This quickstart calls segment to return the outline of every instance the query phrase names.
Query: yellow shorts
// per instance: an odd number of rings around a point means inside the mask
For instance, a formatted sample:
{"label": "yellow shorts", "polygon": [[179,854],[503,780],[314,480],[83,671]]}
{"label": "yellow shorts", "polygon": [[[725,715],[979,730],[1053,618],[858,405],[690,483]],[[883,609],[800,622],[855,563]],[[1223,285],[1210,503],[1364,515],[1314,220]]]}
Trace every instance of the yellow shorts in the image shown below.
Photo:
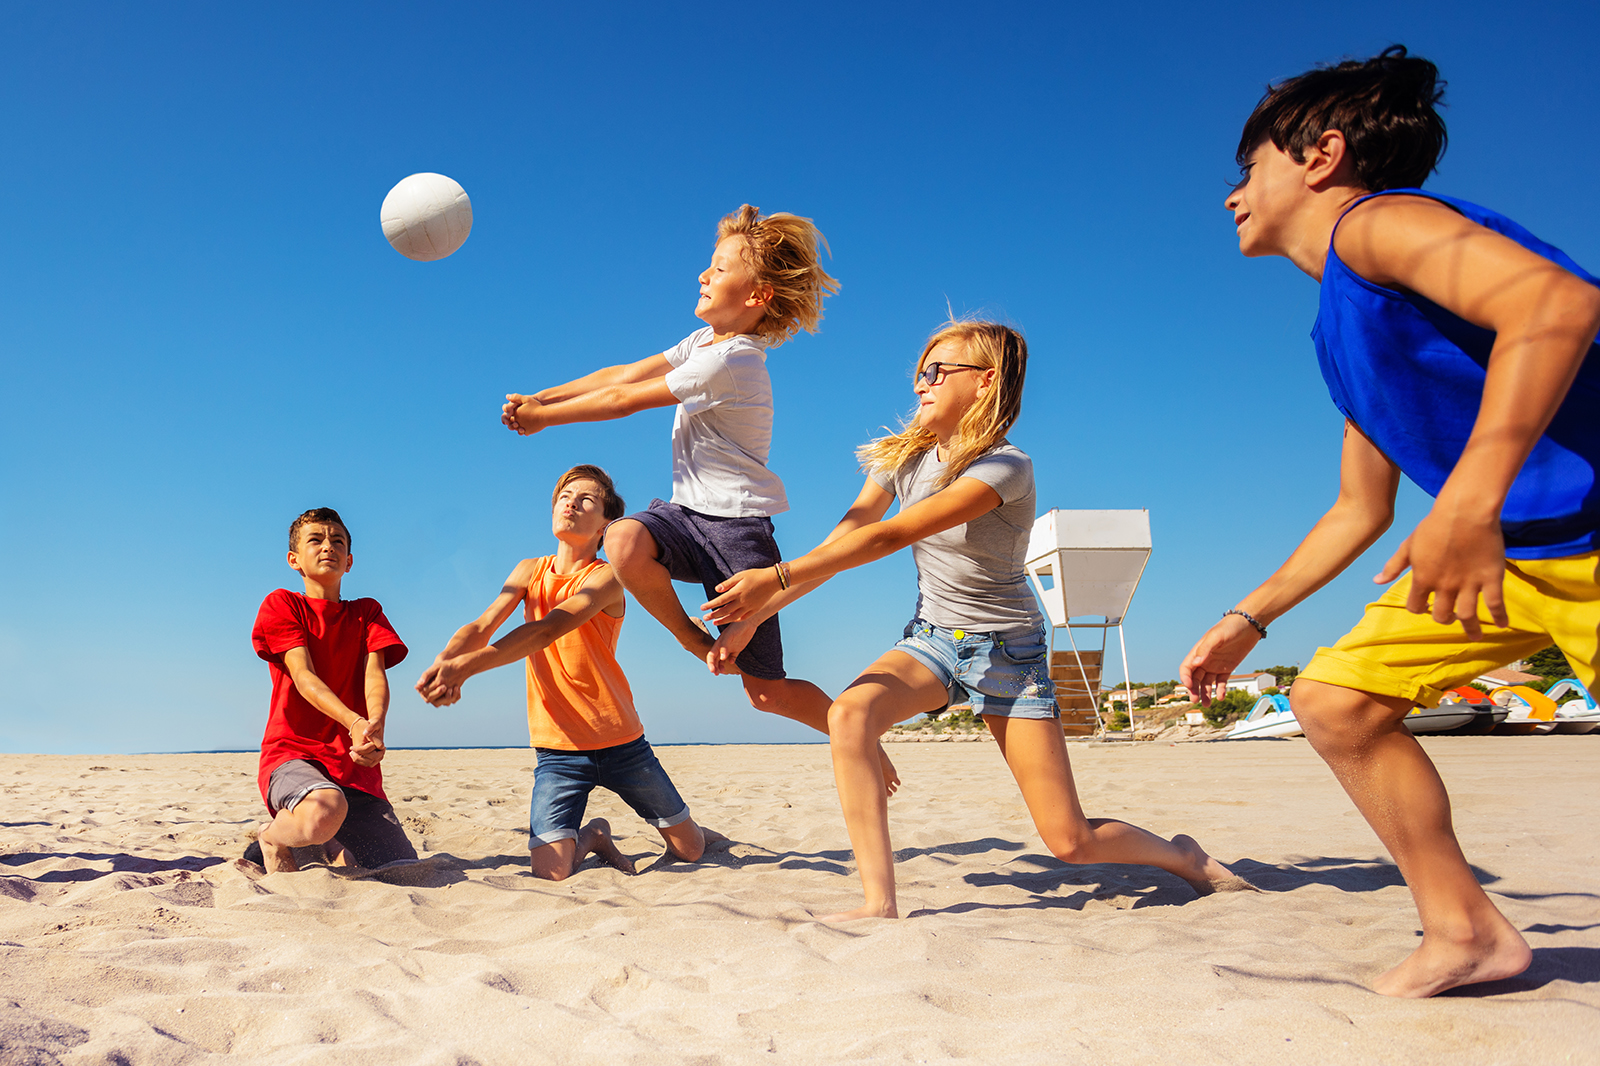
{"label": "yellow shorts", "polygon": [[1501,629],[1481,614],[1482,638],[1468,638],[1459,623],[1438,624],[1425,614],[1413,614],[1404,608],[1413,578],[1409,571],[1377,601],[1369,604],[1361,622],[1332,647],[1320,648],[1300,677],[1378,695],[1406,698],[1428,708],[1437,705],[1445,691],[1465,684],[1488,671],[1523,658],[1555,643],[1564,653],[1577,678],[1593,691],[1600,630],[1600,551],[1576,556],[1539,560],[1507,560],[1503,596],[1510,626]]}

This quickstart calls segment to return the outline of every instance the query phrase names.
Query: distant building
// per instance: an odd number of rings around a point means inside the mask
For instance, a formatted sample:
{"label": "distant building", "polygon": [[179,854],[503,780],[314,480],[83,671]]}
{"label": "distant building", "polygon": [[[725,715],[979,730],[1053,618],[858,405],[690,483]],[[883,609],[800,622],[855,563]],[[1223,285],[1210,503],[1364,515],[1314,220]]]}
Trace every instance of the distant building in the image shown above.
{"label": "distant building", "polygon": [[1182,703],[1193,702],[1193,697],[1189,689],[1181,683],[1174,686],[1170,693],[1156,701],[1160,704]]}
{"label": "distant building", "polygon": [[1230,676],[1226,684],[1227,691],[1244,691],[1255,696],[1262,695],[1265,689],[1277,687],[1277,677],[1269,673],[1253,673]]}
{"label": "distant building", "polygon": [[[1125,686],[1106,691],[1106,703],[1111,704],[1127,704],[1129,697],[1129,691]],[[1142,697],[1149,697],[1154,698],[1155,690],[1152,686],[1144,688],[1136,688],[1131,690],[1132,698],[1135,702]]]}
{"label": "distant building", "polygon": [[1474,679],[1474,683],[1493,689],[1502,686],[1526,685],[1532,682],[1538,682],[1544,679],[1539,675],[1528,673],[1509,667],[1503,667],[1488,672]]}

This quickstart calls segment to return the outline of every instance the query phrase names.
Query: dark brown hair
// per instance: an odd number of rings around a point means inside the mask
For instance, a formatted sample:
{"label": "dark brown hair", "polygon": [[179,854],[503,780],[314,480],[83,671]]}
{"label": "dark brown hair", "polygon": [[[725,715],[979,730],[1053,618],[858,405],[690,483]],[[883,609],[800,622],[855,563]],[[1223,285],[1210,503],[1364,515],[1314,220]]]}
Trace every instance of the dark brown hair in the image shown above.
{"label": "dark brown hair", "polygon": [[289,529],[289,550],[293,552],[298,550],[298,535],[303,526],[310,523],[337,524],[346,534],[346,549],[350,548],[352,539],[348,527],[335,509],[320,506],[306,511],[293,520]]}
{"label": "dark brown hair", "polygon": [[1304,163],[1304,152],[1326,132],[1335,129],[1344,135],[1357,183],[1368,191],[1420,187],[1435,168],[1447,145],[1447,130],[1435,107],[1442,101],[1445,86],[1434,63],[1408,54],[1404,45],[1392,45],[1368,60],[1348,60],[1313,70],[1270,86],[1246,122],[1236,154],[1236,162],[1245,170],[1254,151],[1265,139],[1299,163]]}
{"label": "dark brown hair", "polygon": [[552,508],[563,489],[573,481],[585,479],[595,481],[602,488],[602,514],[608,520],[613,521],[622,517],[625,512],[625,504],[623,498],[617,493],[611,477],[600,467],[590,464],[579,464],[566,471],[558,481],[552,493],[551,502]]}

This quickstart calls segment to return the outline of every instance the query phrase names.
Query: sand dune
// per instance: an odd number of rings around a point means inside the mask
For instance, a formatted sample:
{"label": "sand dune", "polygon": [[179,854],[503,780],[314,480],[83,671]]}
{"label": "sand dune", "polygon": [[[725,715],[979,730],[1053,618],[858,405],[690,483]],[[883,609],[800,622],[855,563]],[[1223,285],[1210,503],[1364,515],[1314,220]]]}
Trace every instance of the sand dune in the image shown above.
{"label": "sand dune", "polygon": [[699,819],[734,841],[696,865],[662,862],[659,838],[607,792],[590,809],[609,818],[642,871],[633,878],[592,864],[559,885],[526,875],[526,805],[534,754],[522,750],[393,752],[385,764],[390,793],[426,860],[416,867],[357,879],[322,868],[253,879],[233,864],[262,815],[251,755],[0,757],[0,1063],[190,1063],[226,1056],[243,1061],[387,1063],[801,1063],[834,1061],[1061,1063],[1600,1063],[1600,742],[1586,736],[1428,738],[1456,800],[1457,829],[1491,894],[1534,945],[1535,963],[1525,977],[1425,1002],[1388,1001],[1363,985],[1414,946],[1417,926],[1405,888],[1370,833],[1304,740],[1203,744],[1073,745],[1074,768],[1091,814],[1127,817],[1161,833],[1189,832],[1264,891],[1198,898],[1177,878],[1139,867],[1066,867],[1044,853],[993,744],[906,744],[891,749],[907,783],[891,806],[905,919],[825,928],[807,917],[859,902],[825,746],[663,748],[660,752]]}

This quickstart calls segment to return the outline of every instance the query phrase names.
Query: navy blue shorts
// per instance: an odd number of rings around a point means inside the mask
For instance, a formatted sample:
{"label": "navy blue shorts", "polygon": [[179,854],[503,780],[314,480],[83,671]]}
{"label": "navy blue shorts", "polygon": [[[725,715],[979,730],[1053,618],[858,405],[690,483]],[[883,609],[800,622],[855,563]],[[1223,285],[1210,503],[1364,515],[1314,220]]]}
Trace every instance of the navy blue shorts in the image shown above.
{"label": "navy blue shorts", "polygon": [[530,803],[530,849],[577,837],[589,796],[595,787],[604,787],[616,793],[647,823],[659,829],[671,827],[689,819],[690,812],[645,738],[641,737],[634,741],[613,747],[583,751],[537,748],[535,782]]}
{"label": "navy blue shorts", "polygon": [[[781,558],[773,533],[773,524],[769,517],[733,517],[708,515],[656,498],[646,511],[626,516],[644,525],[656,543],[658,561],[668,570],[673,580],[700,583],[710,600],[718,595],[714,586],[743,570],[774,566]],[[746,675],[765,680],[785,679],[779,616],[774,615],[757,628],[750,642],[736,660],[737,667]]]}

